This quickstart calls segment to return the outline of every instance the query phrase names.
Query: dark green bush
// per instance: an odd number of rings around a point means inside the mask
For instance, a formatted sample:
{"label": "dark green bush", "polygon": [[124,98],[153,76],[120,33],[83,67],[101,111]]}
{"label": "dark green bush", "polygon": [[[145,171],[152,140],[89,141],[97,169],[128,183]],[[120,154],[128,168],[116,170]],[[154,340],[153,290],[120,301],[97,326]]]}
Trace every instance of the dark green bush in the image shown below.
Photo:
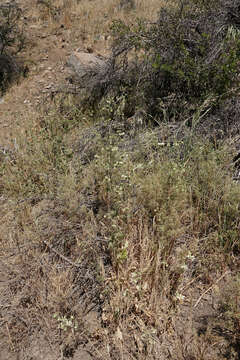
{"label": "dark green bush", "polygon": [[113,42],[112,49],[112,56],[108,72],[104,74],[104,81],[97,81],[92,88],[94,94],[94,89],[102,89],[101,96],[109,92],[118,96],[124,91],[126,97],[125,116],[131,116],[139,108],[143,108],[153,117],[168,119],[181,120],[192,114],[210,97],[214,100],[211,105],[212,109],[221,100],[226,98],[229,91],[237,83],[238,66],[240,51],[240,15],[239,11],[240,1],[192,0],[181,0],[176,2],[176,6],[171,7],[168,3],[166,8],[162,8],[159,13],[157,22],[151,23],[140,19],[133,27],[126,26],[122,21],[115,21],[112,25]]}
{"label": "dark green bush", "polygon": [[19,20],[22,12],[19,6],[14,2],[8,2],[10,3],[1,4],[0,7],[0,53],[2,54],[6,52],[7,48],[11,47],[15,44],[15,51],[17,52],[22,49],[23,43],[23,35],[20,29],[19,24]]}
{"label": "dark green bush", "polygon": [[22,12],[19,6],[14,2],[4,3],[0,5],[0,89],[3,93],[5,91],[9,83],[21,73],[25,69],[19,65],[15,57],[18,52],[22,50],[24,43],[24,38],[23,33],[20,28],[19,23]]}

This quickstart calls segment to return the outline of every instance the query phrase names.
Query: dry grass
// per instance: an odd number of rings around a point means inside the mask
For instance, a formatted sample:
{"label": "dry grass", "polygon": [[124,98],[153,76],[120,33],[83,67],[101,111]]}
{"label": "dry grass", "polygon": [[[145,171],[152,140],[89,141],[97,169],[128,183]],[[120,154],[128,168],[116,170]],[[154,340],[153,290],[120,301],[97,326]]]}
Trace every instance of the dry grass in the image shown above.
{"label": "dry grass", "polygon": [[81,46],[81,41],[87,47],[91,47],[103,54],[108,52],[110,44],[109,28],[113,20],[121,19],[128,24],[132,24],[137,17],[142,17],[150,20],[154,20],[161,5],[164,5],[164,1],[153,0],[149,1],[145,0],[134,0],[136,6],[132,8],[121,6],[121,1],[110,0],[94,1],[83,0],[78,2],[70,0],[57,0],[53,1],[39,1],[39,5],[32,10],[32,16],[39,19],[39,26],[41,26],[41,22],[45,22],[46,26],[53,32],[62,24],[68,31],[68,40],[77,46]]}
{"label": "dry grass", "polygon": [[[63,353],[67,354],[75,352],[82,340],[91,345],[91,352],[97,358],[111,358],[165,359],[170,350],[172,359],[184,359],[191,355],[198,359],[221,358],[216,345],[221,343],[221,336],[214,335],[213,328],[222,326],[211,320],[207,334],[198,337],[196,324],[203,299],[210,305],[214,297],[219,306],[211,315],[212,319],[220,309],[219,296],[224,289],[224,277],[216,281],[229,266],[233,274],[237,265],[235,254],[238,248],[238,210],[239,186],[233,183],[227,171],[228,159],[224,150],[215,150],[209,145],[199,143],[179,157],[182,147],[153,150],[157,144],[153,132],[150,143],[148,130],[137,141],[137,145],[130,151],[126,144],[128,138],[109,130],[99,137],[99,131],[92,137],[91,129],[73,121],[71,131],[64,130],[65,117],[53,112],[44,121],[44,128],[33,126],[25,132],[26,138],[19,141],[19,147],[14,159],[6,159],[3,164],[1,181],[2,197],[6,199],[1,224],[1,263],[6,277],[3,287],[2,322],[6,340],[12,349],[16,350],[29,345],[28,337],[43,331],[47,333],[53,347],[62,342]],[[81,163],[81,155],[74,151],[83,139],[90,142],[88,162]],[[97,312],[94,330],[89,332],[89,323],[84,320],[92,306]],[[229,331],[235,331],[236,308],[231,306],[232,312],[228,324]],[[70,148],[65,145],[74,135],[79,141]],[[189,330],[184,336],[180,334],[182,326],[187,326]],[[211,286],[211,291],[206,293],[202,300],[201,294]],[[239,290],[235,281],[234,293],[236,297]],[[191,319],[184,312],[186,306],[191,314]],[[225,348],[230,347],[229,341],[225,340]],[[106,349],[111,349],[111,354],[106,355]],[[199,328],[204,329],[204,322]]]}
{"label": "dry grass", "polygon": [[[48,340],[50,349],[57,349],[59,357],[70,358],[80,349],[86,349],[94,359],[178,359],[182,360],[239,359],[239,280],[237,274],[239,263],[239,201],[240,191],[239,184],[233,182],[226,147],[221,146],[217,149],[191,134],[191,145],[188,137],[172,147],[162,147],[158,138],[166,138],[169,128],[164,125],[159,133],[149,128],[132,133],[121,122],[113,124],[106,119],[93,119],[92,115],[84,114],[67,99],[68,112],[60,111],[56,103],[47,112],[31,115],[23,122],[13,152],[1,157],[0,170],[0,263],[1,289],[0,306],[1,342],[14,352],[29,351],[32,340],[44,335]],[[96,36],[106,36],[111,21],[116,17],[132,23],[137,15],[153,19],[160,1],[136,1],[136,8],[132,10],[119,9],[114,1],[83,1],[77,2],[69,1],[40,4],[32,10],[32,16],[41,14],[38,26],[45,21],[51,29],[62,23],[70,29],[69,39],[78,26],[86,44],[101,48],[106,40]],[[54,18],[53,10],[45,4],[60,8],[60,18]]]}

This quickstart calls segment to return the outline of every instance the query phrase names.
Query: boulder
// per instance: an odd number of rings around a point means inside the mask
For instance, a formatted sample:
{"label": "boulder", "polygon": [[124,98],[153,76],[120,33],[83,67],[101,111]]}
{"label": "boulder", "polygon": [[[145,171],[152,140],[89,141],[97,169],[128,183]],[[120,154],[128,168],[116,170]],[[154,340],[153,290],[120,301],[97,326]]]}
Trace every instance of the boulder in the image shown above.
{"label": "boulder", "polygon": [[69,75],[70,75],[72,79],[76,80],[81,83],[82,86],[85,86],[86,82],[90,79],[96,76],[100,73],[104,72],[107,67],[107,60],[100,56],[95,54],[86,52],[80,49],[78,49],[71,54],[66,64],[69,71]]}

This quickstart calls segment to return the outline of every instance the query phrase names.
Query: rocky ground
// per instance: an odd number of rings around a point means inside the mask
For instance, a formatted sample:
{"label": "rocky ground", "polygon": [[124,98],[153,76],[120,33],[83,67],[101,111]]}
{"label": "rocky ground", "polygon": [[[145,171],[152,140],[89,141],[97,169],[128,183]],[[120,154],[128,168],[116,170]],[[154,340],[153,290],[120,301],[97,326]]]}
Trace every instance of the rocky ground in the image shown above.
{"label": "rocky ground", "polygon": [[94,44],[78,25],[80,19],[71,12],[71,20],[66,16],[67,10],[63,8],[60,16],[56,20],[46,13],[46,8],[41,3],[36,1],[21,0],[18,2],[23,11],[21,22],[26,36],[25,43],[25,48],[19,56],[29,68],[29,72],[27,78],[20,80],[18,84],[13,84],[6,94],[1,98],[0,109],[0,146],[13,147],[15,136],[21,130],[23,122],[27,121],[34,113],[38,113],[39,106],[51,101],[53,93],[65,85],[68,74],[67,70],[65,66],[68,58],[74,50],[78,48],[89,49],[103,55],[107,53],[109,44],[107,38],[100,37]]}

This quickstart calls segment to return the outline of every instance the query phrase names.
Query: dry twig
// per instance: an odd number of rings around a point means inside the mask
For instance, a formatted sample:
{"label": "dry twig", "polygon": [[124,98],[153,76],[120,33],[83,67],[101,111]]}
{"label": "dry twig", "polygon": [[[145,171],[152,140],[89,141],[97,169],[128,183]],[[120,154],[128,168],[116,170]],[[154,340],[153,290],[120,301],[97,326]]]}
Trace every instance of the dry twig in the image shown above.
{"label": "dry twig", "polygon": [[215,286],[213,285],[215,285],[225,276],[229,273],[231,272],[229,271],[227,271],[223,274],[222,274],[220,278],[212,285],[205,291],[202,294],[198,299],[195,304],[194,307],[194,308],[197,307],[197,306],[205,294]]}

